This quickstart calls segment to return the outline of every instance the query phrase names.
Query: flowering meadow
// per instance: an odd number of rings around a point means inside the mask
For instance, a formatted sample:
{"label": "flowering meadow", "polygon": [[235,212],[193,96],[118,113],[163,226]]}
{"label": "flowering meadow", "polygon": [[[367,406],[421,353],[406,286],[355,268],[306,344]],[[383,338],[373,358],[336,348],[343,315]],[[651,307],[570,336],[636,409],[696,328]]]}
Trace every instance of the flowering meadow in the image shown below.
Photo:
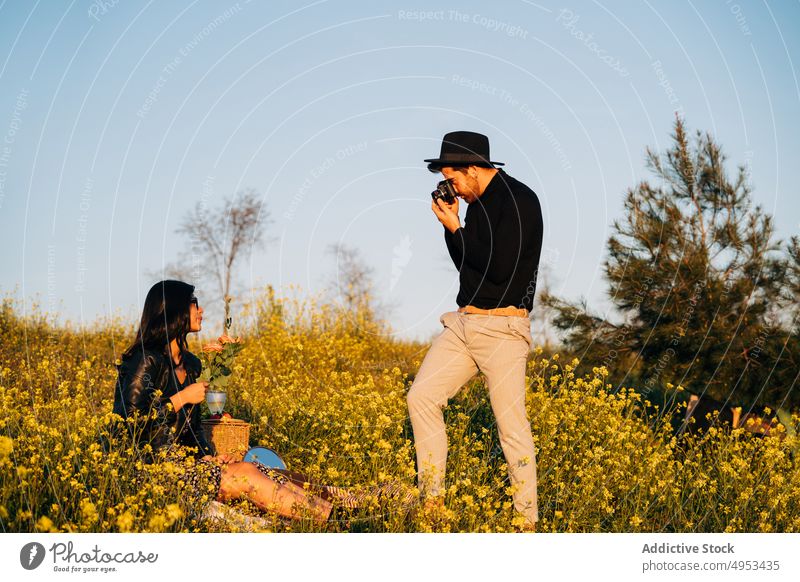
{"label": "flowering meadow", "polygon": [[[537,451],[540,532],[800,532],[800,475],[797,436],[780,426],[770,437],[758,438],[742,429],[712,429],[700,436],[675,437],[669,419],[682,413],[679,405],[645,401],[631,388],[613,392],[604,367],[583,378],[573,373],[578,362],[535,348],[529,357],[527,405]],[[0,520],[4,532],[118,532],[235,531],[235,527],[205,520],[169,477],[172,461],[153,466],[143,465],[127,442],[115,441],[108,451],[102,445],[110,423],[117,359],[135,335],[132,320],[102,319],[87,328],[54,325],[51,317],[6,297],[0,309]],[[229,379],[227,412],[251,423],[250,443],[276,449],[290,467],[326,484],[360,489],[392,481],[406,494],[416,494],[414,450],[405,397],[428,346],[398,340],[366,311],[344,309],[315,300],[278,297],[268,287],[236,320],[235,332],[244,342]],[[507,532],[516,530],[506,470],[482,376],[477,376],[451,401],[445,412],[449,442],[446,509],[434,519],[398,498],[375,498],[367,507],[341,514],[324,527],[307,520],[290,521],[266,515],[269,531],[454,532]],[[196,353],[207,336],[191,337],[190,348]],[[259,516],[257,509],[243,502],[236,510]]]}

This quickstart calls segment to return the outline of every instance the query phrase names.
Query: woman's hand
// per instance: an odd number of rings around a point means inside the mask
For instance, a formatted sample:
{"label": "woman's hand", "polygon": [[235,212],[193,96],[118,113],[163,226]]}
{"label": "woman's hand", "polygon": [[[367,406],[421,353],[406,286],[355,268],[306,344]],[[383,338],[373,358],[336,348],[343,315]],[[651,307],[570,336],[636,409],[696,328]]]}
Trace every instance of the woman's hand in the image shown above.
{"label": "woman's hand", "polygon": [[236,462],[236,459],[230,455],[226,454],[221,454],[214,457],[207,455],[200,460],[212,462],[218,465],[224,465]]}
{"label": "woman's hand", "polygon": [[201,381],[190,385],[180,391],[170,398],[170,399],[176,412],[177,411],[187,404],[197,404],[201,402],[205,399],[205,394],[208,388],[209,383],[206,381]]}
{"label": "woman's hand", "polygon": [[209,382],[205,381],[199,381],[188,386],[179,392],[183,399],[184,403],[195,404],[202,402],[205,398],[205,394],[208,389]]}

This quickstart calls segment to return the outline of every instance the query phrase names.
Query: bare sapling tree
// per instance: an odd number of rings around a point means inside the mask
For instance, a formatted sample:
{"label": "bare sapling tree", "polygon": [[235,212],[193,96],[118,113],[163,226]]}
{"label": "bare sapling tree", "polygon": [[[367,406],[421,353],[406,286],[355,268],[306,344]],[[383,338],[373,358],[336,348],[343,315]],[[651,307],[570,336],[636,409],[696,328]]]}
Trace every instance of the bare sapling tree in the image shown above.
{"label": "bare sapling tree", "polygon": [[[188,237],[191,249],[192,263],[201,265],[202,272],[210,274],[214,281],[216,289],[215,302],[234,296],[235,272],[243,257],[264,244],[266,227],[270,222],[269,213],[263,206],[260,196],[254,190],[245,190],[223,200],[220,208],[211,210],[201,201],[189,212],[182,222],[178,232]],[[222,316],[222,330],[225,330],[225,316]]]}

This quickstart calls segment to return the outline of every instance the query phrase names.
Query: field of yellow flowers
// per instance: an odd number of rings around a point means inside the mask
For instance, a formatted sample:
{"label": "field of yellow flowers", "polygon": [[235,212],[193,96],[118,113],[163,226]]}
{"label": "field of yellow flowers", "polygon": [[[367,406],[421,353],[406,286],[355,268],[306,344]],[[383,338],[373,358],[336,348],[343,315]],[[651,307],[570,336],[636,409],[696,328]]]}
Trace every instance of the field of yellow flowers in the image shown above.
{"label": "field of yellow flowers", "polygon": [[[532,352],[528,367],[528,408],[537,449],[540,531],[563,532],[725,532],[800,532],[800,474],[796,436],[756,438],[742,430],[712,430],[702,437],[674,438],[663,405],[656,415],[632,389],[612,393],[603,367],[586,377],[575,377],[576,360],[567,362],[538,348]],[[54,326],[49,315],[34,311],[23,316],[19,304],[6,297],[0,309],[0,525],[5,532],[47,532],[224,531],[226,527],[204,520],[168,478],[168,471],[142,465],[125,442],[106,453],[98,442],[111,417],[116,359],[134,337],[132,321],[100,320],[90,329]],[[278,450],[290,468],[332,485],[364,487],[395,480],[408,492],[415,493],[414,454],[405,396],[428,346],[398,341],[366,312],[346,310],[311,300],[279,298],[269,289],[239,317],[235,331],[246,344],[235,364],[227,408],[235,417],[251,421],[251,442]],[[497,532],[514,531],[509,484],[485,388],[479,375],[446,408],[449,444],[447,510],[434,524],[396,500],[379,500],[322,528],[328,531],[407,532],[418,531]],[[320,525],[271,519],[271,531],[320,531]],[[189,347],[199,354],[199,341],[195,337]]]}

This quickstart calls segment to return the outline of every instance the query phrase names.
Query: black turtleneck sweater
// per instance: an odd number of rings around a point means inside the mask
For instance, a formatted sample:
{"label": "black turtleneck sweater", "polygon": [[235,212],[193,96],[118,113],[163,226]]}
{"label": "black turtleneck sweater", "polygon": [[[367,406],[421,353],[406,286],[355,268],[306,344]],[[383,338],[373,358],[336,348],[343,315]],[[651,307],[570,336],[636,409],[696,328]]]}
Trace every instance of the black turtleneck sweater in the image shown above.
{"label": "black turtleneck sweater", "polygon": [[476,201],[468,205],[463,226],[451,234],[445,227],[445,239],[449,253],[460,274],[460,287],[456,302],[459,307],[470,305],[484,309],[512,306],[531,310],[534,297],[543,236],[543,221],[539,199],[532,190],[500,169]]}

